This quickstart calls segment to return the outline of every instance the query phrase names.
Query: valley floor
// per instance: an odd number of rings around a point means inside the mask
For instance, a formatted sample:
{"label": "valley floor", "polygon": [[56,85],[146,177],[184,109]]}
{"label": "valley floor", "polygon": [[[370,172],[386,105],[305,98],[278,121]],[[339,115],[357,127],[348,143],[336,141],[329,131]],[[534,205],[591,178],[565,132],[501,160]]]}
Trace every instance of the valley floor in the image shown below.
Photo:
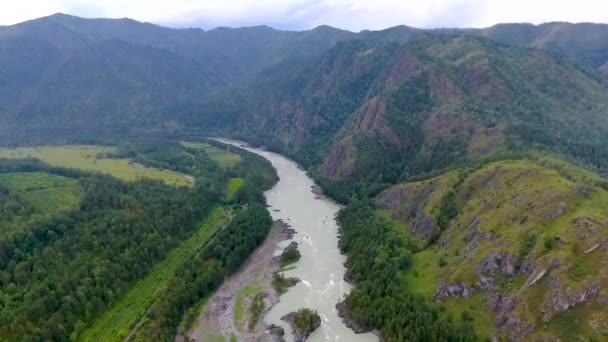
{"label": "valley floor", "polygon": [[[178,334],[175,342],[192,341],[260,341],[273,341],[273,337],[268,334],[263,318],[270,308],[278,302],[279,296],[272,284],[273,274],[279,270],[280,264],[275,252],[279,243],[291,238],[291,230],[287,224],[277,221],[268,237],[248,259],[239,272],[224,281],[221,286],[205,306],[201,314],[186,335]],[[249,312],[249,306],[254,296],[259,293],[263,293],[264,301],[264,310],[260,313],[260,318],[254,329],[250,330],[248,326],[251,316]]]}

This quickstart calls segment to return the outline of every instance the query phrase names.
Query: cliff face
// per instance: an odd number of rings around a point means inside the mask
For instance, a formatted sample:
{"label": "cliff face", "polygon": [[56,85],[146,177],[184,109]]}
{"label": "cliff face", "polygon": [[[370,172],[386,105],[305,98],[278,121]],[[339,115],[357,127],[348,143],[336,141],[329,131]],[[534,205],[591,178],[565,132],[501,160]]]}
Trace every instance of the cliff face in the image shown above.
{"label": "cliff face", "polygon": [[[376,197],[377,205],[387,211],[399,226],[405,223],[411,236],[421,239],[427,247],[413,256],[413,265],[404,280],[412,291],[420,293],[430,300],[443,303],[448,310],[471,319],[482,337],[503,336],[514,342],[532,338],[601,338],[608,330],[599,320],[607,318],[604,304],[608,301],[608,223],[607,216],[608,194],[606,181],[593,174],[556,159],[537,156],[533,160],[494,162],[472,171],[457,170],[427,181],[394,186]],[[579,324],[573,327],[567,323],[575,316]]]}

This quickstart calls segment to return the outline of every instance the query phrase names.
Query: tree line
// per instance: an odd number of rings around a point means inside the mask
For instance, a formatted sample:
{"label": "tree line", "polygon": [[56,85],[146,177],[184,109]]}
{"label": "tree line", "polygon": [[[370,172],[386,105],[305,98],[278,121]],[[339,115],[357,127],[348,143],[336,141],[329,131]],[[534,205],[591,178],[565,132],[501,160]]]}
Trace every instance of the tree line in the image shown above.
{"label": "tree line", "polygon": [[[183,314],[183,300],[196,300],[197,296],[219,285],[224,276],[235,269],[265,236],[270,226],[268,212],[258,199],[263,199],[262,192],[273,184],[276,176],[271,166],[249,155],[233,170],[222,170],[201,150],[185,148],[179,144],[155,140],[130,144],[111,157],[127,157],[148,166],[158,166],[195,175],[196,181],[193,187],[173,187],[156,180],[144,179],[133,182],[127,182],[102,174],[52,167],[37,160],[13,160],[3,159],[0,163],[0,172],[46,172],[76,179],[84,190],[84,197],[77,208],[63,215],[35,225],[22,232],[0,240],[0,340],[41,341],[58,341],[77,340],[80,332],[128,291],[129,287],[147,274],[155,263],[163,259],[169,251],[190,235],[212,207],[226,203],[224,196],[226,182],[231,176],[243,177],[249,186],[243,188],[238,200],[249,205],[249,209],[237,214],[229,225],[214,240],[224,248],[210,251],[200,259],[205,265],[192,261],[183,267],[171,288],[182,289],[180,281],[186,280],[187,291],[174,298],[173,292],[165,294],[166,298],[156,304],[153,311],[159,323],[152,326],[159,331],[176,333],[176,317],[181,318]],[[186,299],[183,294],[193,294],[192,298]]]}

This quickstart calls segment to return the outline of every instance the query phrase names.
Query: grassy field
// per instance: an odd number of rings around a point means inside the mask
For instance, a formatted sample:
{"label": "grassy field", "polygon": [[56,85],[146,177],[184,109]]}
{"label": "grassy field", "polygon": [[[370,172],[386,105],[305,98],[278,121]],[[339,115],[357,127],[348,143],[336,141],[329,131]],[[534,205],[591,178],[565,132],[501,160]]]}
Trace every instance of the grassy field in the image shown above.
{"label": "grassy field", "polygon": [[21,216],[13,217],[10,222],[4,218],[0,218],[0,237],[10,234],[17,231],[28,224],[36,221],[54,217],[77,206],[83,195],[83,191],[77,180],[56,175],[40,172],[25,172],[21,173],[12,173],[0,174],[0,185],[17,194],[25,203],[33,208],[33,211],[26,217]]}
{"label": "grassy field", "polygon": [[164,260],[156,264],[148,275],[135,284],[117,303],[110,308],[77,339],[81,341],[118,341],[125,338],[133,326],[137,323],[157,297],[174,276],[176,269],[193,256],[209,241],[213,234],[223,227],[228,221],[227,213],[222,208],[216,208],[211,212],[192,237],[186,240],[178,247],[169,252]]}
{"label": "grassy field", "polygon": [[0,158],[15,158],[19,159],[28,157],[37,158],[51,165],[60,167],[75,168],[90,171],[95,171],[109,174],[115,177],[130,181],[144,177],[158,179],[162,180],[168,184],[179,186],[186,186],[192,184],[184,175],[174,171],[154,169],[131,163],[125,159],[97,158],[98,154],[103,154],[113,151],[112,147],[89,145],[67,145],[65,146],[46,146],[10,149],[0,149]]}
{"label": "grassy field", "polygon": [[244,179],[239,177],[235,177],[237,178],[230,178],[227,185],[226,192],[226,199],[230,200],[234,199],[235,196],[238,191],[244,184]]}
{"label": "grassy field", "polygon": [[205,143],[182,142],[183,145],[190,148],[195,148],[204,150],[204,152],[222,168],[230,168],[236,165],[241,159],[240,155],[233,153],[227,151]]}

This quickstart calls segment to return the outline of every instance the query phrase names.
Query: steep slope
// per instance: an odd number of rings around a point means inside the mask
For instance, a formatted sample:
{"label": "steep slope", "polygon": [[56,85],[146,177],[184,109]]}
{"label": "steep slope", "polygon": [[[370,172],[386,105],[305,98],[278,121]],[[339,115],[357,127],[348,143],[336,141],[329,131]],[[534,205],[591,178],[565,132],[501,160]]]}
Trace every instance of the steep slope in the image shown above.
{"label": "steep slope", "polygon": [[[61,51],[47,45],[48,53],[34,55],[33,68],[22,72],[7,71],[8,81],[0,86],[6,100],[2,118],[6,124],[6,133],[3,138],[8,139],[26,136],[33,140],[40,136],[44,138],[54,137],[97,135],[113,131],[120,132],[157,127],[164,122],[169,122],[182,112],[197,108],[198,98],[210,90],[220,82],[215,75],[206,73],[198,64],[165,50],[130,44],[120,41],[99,41],[66,55]],[[3,59],[11,57],[4,55]]]}
{"label": "steep slope", "polygon": [[403,230],[418,240],[421,251],[413,255],[412,264],[403,279],[410,292],[423,294],[427,300],[442,302],[448,310],[464,320],[472,321],[480,337],[504,336],[513,341],[533,338],[575,340],[580,338],[601,340],[607,332],[605,304],[608,299],[608,274],[602,266],[608,262],[608,224],[606,220],[608,200],[608,183],[603,178],[556,159],[536,155],[533,159],[490,163],[476,169],[460,169],[426,181],[395,186],[381,193],[376,200],[380,208],[386,209],[395,222],[394,229]]}
{"label": "steep slope", "polygon": [[371,194],[378,187],[458,162],[477,158],[506,149],[525,147],[550,148],[574,156],[587,163],[605,168],[608,163],[606,145],[608,100],[605,81],[547,52],[501,46],[481,38],[422,35],[403,45],[389,42],[373,43],[358,40],[340,43],[320,58],[310,60],[306,63],[287,61],[264,71],[239,94],[231,93],[225,103],[232,103],[236,109],[230,115],[230,132],[256,138],[266,145],[289,153],[307,166],[318,166],[319,175],[352,190]]}

